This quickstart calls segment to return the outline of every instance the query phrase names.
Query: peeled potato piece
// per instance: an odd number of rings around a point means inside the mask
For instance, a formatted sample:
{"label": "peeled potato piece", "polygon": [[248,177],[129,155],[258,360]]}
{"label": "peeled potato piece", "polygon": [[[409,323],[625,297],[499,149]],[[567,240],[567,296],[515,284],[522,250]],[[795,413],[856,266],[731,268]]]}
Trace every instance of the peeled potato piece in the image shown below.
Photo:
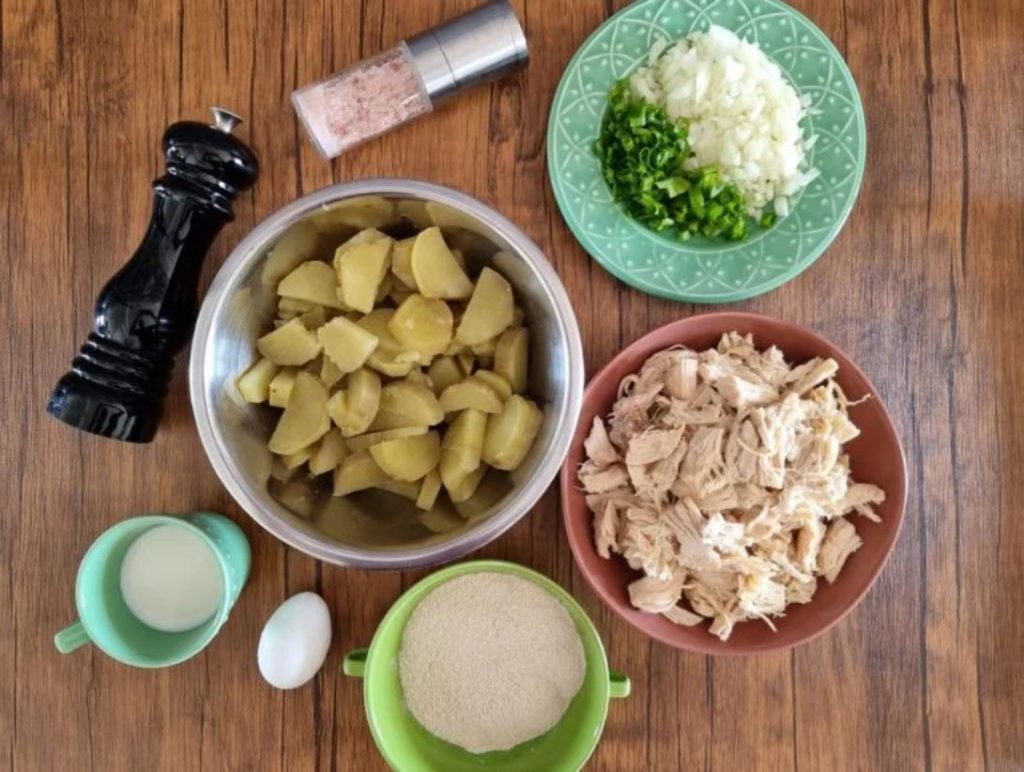
{"label": "peeled potato piece", "polygon": [[506,379],[515,393],[522,393],[526,390],[528,379],[529,336],[528,329],[521,327],[514,327],[505,331],[498,340],[495,350],[494,361],[494,371]]}
{"label": "peeled potato piece", "polygon": [[508,471],[514,470],[521,464],[537,435],[543,420],[543,413],[533,402],[518,395],[514,395],[507,400],[501,413],[492,415],[488,418],[482,457],[491,466]]}
{"label": "peeled potato piece", "polygon": [[475,288],[455,334],[456,340],[469,346],[479,345],[501,334],[512,322],[514,315],[514,303],[511,285],[499,273],[485,266],[478,279]]}
{"label": "peeled potato piece", "polygon": [[270,382],[268,388],[268,400],[270,405],[274,407],[283,408],[287,406],[296,377],[298,370],[294,368],[285,368],[279,371]]}
{"label": "peeled potato piece", "polygon": [[462,380],[463,373],[456,360],[449,356],[442,356],[433,360],[429,368],[429,376],[436,394],[440,395],[447,387]]}
{"label": "peeled potato piece", "polygon": [[466,524],[465,521],[457,515],[446,508],[434,508],[418,514],[418,519],[423,526],[432,532],[438,534],[447,533],[456,530]]}
{"label": "peeled potato piece", "polygon": [[329,390],[331,388],[341,381],[345,374],[340,370],[330,357],[325,355],[322,358],[320,370],[320,379]]}
{"label": "peeled potato piece", "polygon": [[335,469],[333,495],[338,496],[343,496],[365,489],[378,486],[388,481],[387,475],[376,463],[368,452],[364,450],[347,455]]}
{"label": "peeled potato piece", "polygon": [[411,269],[416,286],[424,297],[446,299],[468,299],[473,293],[473,285],[446,244],[439,228],[431,227],[420,232],[415,238],[411,252]]}
{"label": "peeled potato piece", "polygon": [[280,455],[287,455],[295,453],[311,445],[330,430],[330,421],[327,411],[327,392],[319,379],[301,370],[297,375],[286,407],[268,444],[269,449],[274,453]]}
{"label": "peeled potato piece", "polygon": [[487,471],[487,465],[481,464],[478,468],[460,479],[451,487],[446,487],[450,498],[454,504],[458,504],[471,498]]}
{"label": "peeled potato piece", "polygon": [[422,480],[416,501],[416,506],[421,509],[425,510],[429,510],[433,508],[442,487],[442,483],[439,471],[435,468],[430,471]]}
{"label": "peeled potato piece", "polygon": [[314,446],[310,446],[300,450],[295,453],[287,455],[281,457],[282,461],[287,469],[298,469],[311,458],[314,452]]}
{"label": "peeled potato piece", "polygon": [[479,344],[473,345],[469,348],[477,358],[492,358],[494,355],[496,346],[497,338],[491,338]]}
{"label": "peeled potato piece", "polygon": [[341,287],[341,299],[347,307],[366,313],[372,311],[379,287],[388,269],[392,242],[390,238],[386,237],[371,242],[354,246],[344,252],[336,253],[335,264]]}
{"label": "peeled potato piece", "polygon": [[334,469],[349,452],[344,439],[339,429],[335,428],[324,435],[313,452],[309,462],[310,472],[315,475],[319,475]]}
{"label": "peeled potato piece", "polygon": [[362,367],[379,343],[379,339],[362,327],[343,317],[337,317],[321,327],[317,332],[317,337],[323,346],[325,353],[343,373],[352,372]]}
{"label": "peeled potato piece", "polygon": [[475,357],[470,351],[464,351],[456,354],[455,358],[464,374],[468,376],[472,373],[475,363]]}
{"label": "peeled potato piece", "polygon": [[[479,458],[482,453],[487,424],[487,416],[483,412],[473,409],[468,409],[459,413],[451,423],[445,434],[442,446],[445,449],[459,449],[468,450]],[[475,469],[479,462],[473,462],[470,467]]]}
{"label": "peeled potato piece", "polygon": [[366,450],[375,445],[386,442],[424,435],[428,432],[427,427],[416,426],[414,427],[405,427],[361,434],[347,440],[347,445],[350,451],[355,452]]}
{"label": "peeled potato piece", "polygon": [[295,366],[304,364],[315,358],[322,348],[316,336],[311,332],[297,319],[293,319],[282,326],[258,339],[257,348],[262,356],[279,365],[290,365]]}
{"label": "peeled potato piece", "polygon": [[381,196],[371,195],[365,195],[341,200],[326,207],[316,215],[317,220],[327,225],[345,225],[369,229],[387,225],[395,220],[396,216],[394,202]]}
{"label": "peeled potato piece", "polygon": [[485,383],[495,391],[503,401],[509,398],[512,393],[511,385],[507,379],[491,370],[482,369],[475,372],[472,377]]}
{"label": "peeled potato piece", "polygon": [[359,245],[371,243],[382,239],[389,238],[386,234],[375,228],[366,228],[356,233],[335,249],[334,260],[334,267],[336,272],[340,273],[338,263],[339,256]]}
{"label": "peeled potato piece", "polygon": [[295,299],[287,297],[281,297],[278,303],[277,313],[278,317],[286,321],[311,311],[318,307],[318,303]]}
{"label": "peeled potato piece", "polygon": [[443,440],[439,470],[445,488],[450,491],[457,488],[462,480],[481,466],[481,459],[487,420],[484,413],[478,410],[468,409],[458,414],[446,432]]}
{"label": "peeled potato piece", "polygon": [[379,466],[392,478],[400,481],[413,482],[420,480],[437,466],[440,456],[440,436],[435,430],[423,435],[381,442],[370,447],[369,451]]}
{"label": "peeled potato piece", "polygon": [[361,434],[367,430],[377,414],[381,398],[382,388],[379,376],[371,370],[362,368],[349,375],[345,389],[336,393],[329,399],[327,407],[329,415],[345,437],[351,437]]}
{"label": "peeled potato piece", "polygon": [[485,382],[472,376],[450,386],[443,391],[439,399],[443,410],[448,413],[471,409],[479,410],[485,413],[499,413],[502,409],[502,401],[498,393]]}
{"label": "peeled potato piece", "polygon": [[280,297],[306,301],[323,306],[343,308],[338,296],[338,275],[328,263],[314,260],[300,264],[278,283],[277,293]]}
{"label": "peeled potato piece", "polygon": [[356,324],[378,337],[378,345],[370,355],[367,361],[368,366],[389,377],[404,377],[412,370],[418,357],[417,353],[408,351],[393,335],[388,325],[395,313],[394,309],[378,308],[361,318]]}
{"label": "peeled potato piece", "polygon": [[391,269],[394,275],[404,287],[416,291],[417,285],[411,268],[412,248],[416,237],[412,237],[395,242],[393,246]]}
{"label": "peeled potato piece", "polygon": [[269,385],[278,372],[279,366],[265,358],[261,358],[236,380],[236,387],[246,402],[257,404],[267,401],[269,394]]}
{"label": "peeled potato piece", "polygon": [[420,356],[421,361],[428,361],[432,357],[445,351],[452,339],[453,317],[450,307],[442,300],[426,298],[419,294],[413,294],[406,299],[393,315],[388,323],[388,328],[401,345],[408,350],[417,352]]}
{"label": "peeled potato piece", "polygon": [[388,480],[374,487],[401,496],[414,502],[418,496],[419,490],[419,486],[414,483],[392,479]]}
{"label": "peeled potato piece", "polygon": [[382,389],[380,407],[370,429],[376,431],[412,426],[427,427],[440,423],[444,418],[444,413],[437,398],[431,390],[423,385],[400,380],[389,384]]}
{"label": "peeled potato piece", "polygon": [[321,236],[312,223],[301,222],[294,225],[285,232],[271,250],[261,272],[261,281],[263,285],[271,287],[276,286],[282,278],[292,271],[296,266],[314,257],[321,247]]}

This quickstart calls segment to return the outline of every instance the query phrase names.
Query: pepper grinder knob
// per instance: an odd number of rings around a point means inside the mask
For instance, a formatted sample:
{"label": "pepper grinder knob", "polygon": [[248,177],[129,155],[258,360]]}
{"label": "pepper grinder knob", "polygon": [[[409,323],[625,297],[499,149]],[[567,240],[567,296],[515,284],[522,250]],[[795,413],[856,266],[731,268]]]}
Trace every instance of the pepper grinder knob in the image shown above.
{"label": "pepper grinder knob", "polygon": [[230,111],[213,107],[213,124],[185,121],[170,125],[162,138],[167,172],[154,182],[153,212],[147,231],[131,259],[107,283],[97,299],[93,330],[72,363],[72,368],[57,383],[46,406],[49,413],[77,429],[128,442],[149,442],[157,431],[173,366],[173,356],[187,343],[195,323],[200,267],[211,243],[224,224],[234,218],[231,203],[240,191],[254,184],[260,170],[254,153],[231,133],[242,119]]}

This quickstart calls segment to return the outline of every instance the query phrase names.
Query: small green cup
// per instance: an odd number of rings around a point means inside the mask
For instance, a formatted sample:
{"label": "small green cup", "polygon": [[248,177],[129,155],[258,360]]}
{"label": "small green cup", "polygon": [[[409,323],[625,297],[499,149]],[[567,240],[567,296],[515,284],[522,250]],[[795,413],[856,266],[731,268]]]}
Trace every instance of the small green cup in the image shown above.
{"label": "small green cup", "polygon": [[[581,769],[599,742],[607,716],[610,698],[627,697],[630,692],[630,681],[626,676],[609,670],[605,651],[597,630],[580,605],[557,584],[535,571],[504,561],[474,561],[453,566],[428,576],[404,593],[391,608],[379,626],[368,649],[353,650],[345,658],[342,666],[346,675],[363,678],[365,708],[373,737],[387,763],[398,772],[480,772],[483,768],[511,772],[559,772]],[[398,657],[404,628],[416,606],[440,584],[459,576],[478,572],[509,573],[535,583],[549,592],[565,607],[575,624],[583,644],[587,667],[583,684],[559,723],[547,733],[507,751],[473,754],[428,733],[413,717],[404,704],[398,669]]]}
{"label": "small green cup", "polygon": [[[101,534],[86,553],[79,568],[76,584],[76,602],[79,620],[54,635],[54,643],[59,652],[67,654],[90,641],[112,658],[135,667],[156,668],[174,665],[189,659],[200,651],[212,640],[226,620],[248,577],[251,561],[249,542],[240,528],[227,518],[219,514],[200,512],[187,515],[144,515],[125,520]],[[205,541],[217,557],[224,577],[224,593],[216,614],[201,626],[184,632],[168,633],[155,630],[143,624],[128,610],[120,591],[120,570],[125,554],[133,542],[152,527],[171,524],[190,530]]]}

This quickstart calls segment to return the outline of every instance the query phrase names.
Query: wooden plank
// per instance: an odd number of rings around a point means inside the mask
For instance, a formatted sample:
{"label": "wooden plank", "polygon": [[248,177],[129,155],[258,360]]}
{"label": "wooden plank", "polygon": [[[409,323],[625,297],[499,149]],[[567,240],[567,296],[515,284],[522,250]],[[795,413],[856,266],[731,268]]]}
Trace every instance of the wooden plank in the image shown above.
{"label": "wooden plank", "polygon": [[[343,652],[368,643],[377,623],[400,592],[430,571],[382,574],[321,565],[269,538],[230,500],[205,460],[192,424],[183,357],[172,381],[165,424],[152,446],[131,447],[77,434],[45,416],[41,406],[87,331],[97,291],[137,244],[150,210],[149,182],[163,170],[159,136],[174,119],[204,119],[213,104],[234,108],[247,119],[240,133],[261,155],[262,180],[236,204],[237,217],[215,244],[203,274],[204,287],[238,239],[262,219],[297,196],[332,183],[382,174],[419,178],[453,186],[498,208],[538,243],[560,274],[579,317],[588,374],[650,328],[703,309],[643,296],[614,280],[585,255],[562,223],[546,180],[546,115],[557,81],[574,50],[623,0],[512,0],[531,40],[530,68],[329,163],[320,159],[295,122],[288,97],[294,88],[355,62],[474,4],[473,0],[308,0],[185,0],[106,4],[102,13],[85,1],[0,0],[0,248],[8,278],[0,283],[0,377],[5,388],[0,407],[0,501],[0,767],[7,769],[384,769],[365,723],[360,683],[338,673]],[[746,660],[710,660],[657,646],[606,610],[572,565],[554,487],[523,522],[476,556],[515,560],[549,574],[577,595],[602,632],[612,665],[633,677],[634,697],[612,704],[605,735],[589,767],[602,770],[749,769],[1015,769],[1024,766],[1024,523],[1013,510],[1024,493],[1024,408],[1016,394],[1024,378],[1024,346],[1016,330],[1024,287],[1023,109],[1019,86],[1024,8],[1011,0],[850,3],[839,0],[795,0],[847,56],[868,112],[869,164],[861,196],[846,228],[823,258],[796,280],[763,297],[732,305],[804,323],[842,346],[874,380],[893,415],[907,452],[911,492],[904,532],[879,583],[853,615],[830,634],[793,652]],[[166,671],[131,671],[88,649],[64,658],[54,653],[49,638],[72,618],[76,560],[103,529],[134,512],[220,510],[241,524],[253,544],[253,577],[224,631],[202,656]],[[285,596],[305,590],[320,592],[335,614],[335,639],[326,667],[309,687],[285,694],[265,687],[255,666],[260,627]]]}

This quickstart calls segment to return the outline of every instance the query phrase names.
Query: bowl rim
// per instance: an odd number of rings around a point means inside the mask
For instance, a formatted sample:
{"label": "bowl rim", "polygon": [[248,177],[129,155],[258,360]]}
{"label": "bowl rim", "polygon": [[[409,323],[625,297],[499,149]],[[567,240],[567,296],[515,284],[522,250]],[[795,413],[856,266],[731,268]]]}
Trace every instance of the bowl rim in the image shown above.
{"label": "bowl rim", "polygon": [[[571,510],[587,509],[582,493],[573,483],[577,476],[571,462],[574,450],[581,445],[587,434],[581,417],[564,462],[560,482],[560,498],[564,527],[577,569],[605,606],[626,623],[646,636],[674,649],[715,656],[747,656],[785,651],[820,637],[837,625],[855,609],[874,586],[891,555],[902,531],[908,494],[908,479],[905,453],[891,416],[876,387],[863,371],[834,343],[803,326],[767,315],[746,312],[716,311],[692,315],[658,327],[639,337],[617,353],[588,380],[583,402],[585,407],[597,381],[612,376],[624,367],[625,362],[650,343],[651,339],[668,331],[675,337],[682,338],[695,320],[720,322],[721,334],[733,326],[754,323],[766,323],[804,337],[817,346],[834,348],[847,362],[841,368],[853,372],[863,380],[880,410],[884,431],[896,452],[901,493],[895,516],[887,519],[894,524],[889,542],[870,571],[867,580],[860,592],[849,600],[835,617],[819,627],[788,641],[751,648],[730,647],[708,633],[706,642],[695,642],[643,628],[627,614],[627,610],[611,593],[604,583],[594,577],[581,556],[585,550],[588,557],[596,553],[590,533],[582,536],[571,527]],[[597,411],[596,415],[606,415],[606,411]]]}
{"label": "bowl rim", "polygon": [[[405,569],[431,566],[456,560],[496,539],[527,515],[553,482],[569,447],[582,405],[585,374],[582,345],[578,323],[564,286],[542,250],[516,225],[487,204],[451,188],[415,179],[379,177],[331,185],[302,196],[263,219],[237,244],[219,268],[205,296],[196,322],[189,362],[189,396],[202,447],[222,485],[249,516],[278,540],[312,557],[340,566],[376,569]],[[532,476],[519,486],[498,512],[452,539],[409,548],[356,547],[337,542],[330,544],[284,521],[248,490],[244,475],[228,452],[220,430],[213,422],[207,392],[207,374],[211,367],[213,320],[229,298],[235,275],[277,236],[319,207],[349,198],[368,195],[418,198],[453,206],[496,230],[528,264],[543,288],[566,339],[566,363],[567,383],[565,409],[557,416],[550,442]]]}

